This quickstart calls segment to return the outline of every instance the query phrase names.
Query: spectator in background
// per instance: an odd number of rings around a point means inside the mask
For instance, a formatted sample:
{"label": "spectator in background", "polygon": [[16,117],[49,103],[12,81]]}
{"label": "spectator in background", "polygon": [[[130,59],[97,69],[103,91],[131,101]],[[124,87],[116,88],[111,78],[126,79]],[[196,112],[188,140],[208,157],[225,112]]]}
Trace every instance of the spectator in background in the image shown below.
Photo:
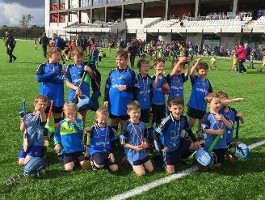
{"label": "spectator in background", "polygon": [[249,60],[250,60],[250,57],[251,49],[248,43],[245,43],[244,46],[246,55],[246,59]]}
{"label": "spectator in background", "polygon": [[5,34],[6,36],[5,45],[7,49],[7,53],[9,56],[9,61],[7,62],[12,63],[12,58],[14,62],[17,59],[16,56],[13,55],[13,49],[14,51],[16,41],[15,40],[11,33],[8,31],[7,30]]}
{"label": "spectator in background", "polygon": [[[53,39],[55,47],[57,47],[61,50],[65,49],[64,48],[64,40],[59,36],[55,33],[53,33]],[[65,61],[63,57],[61,57],[61,58],[63,62],[64,65],[65,63]]]}
{"label": "spectator in background", "polygon": [[243,44],[239,44],[239,46],[237,50],[236,49],[237,58],[238,56],[239,68],[239,73],[246,73],[246,69],[243,64],[245,62],[246,56],[245,48],[244,48]]}
{"label": "spectator in background", "polygon": [[130,61],[131,67],[133,69],[134,69],[134,65],[136,56],[138,51],[138,48],[134,40],[132,40],[129,44],[128,48]]}
{"label": "spectator in background", "polygon": [[44,59],[45,58],[47,58],[47,48],[49,44],[49,38],[47,37],[45,31],[39,41],[39,44],[41,44],[43,52]]}
{"label": "spectator in background", "polygon": [[93,62],[97,67],[98,65],[98,61],[99,57],[98,59],[99,55],[99,51],[95,43],[95,39],[94,38],[90,38],[90,52],[89,50],[90,54],[90,61]]}

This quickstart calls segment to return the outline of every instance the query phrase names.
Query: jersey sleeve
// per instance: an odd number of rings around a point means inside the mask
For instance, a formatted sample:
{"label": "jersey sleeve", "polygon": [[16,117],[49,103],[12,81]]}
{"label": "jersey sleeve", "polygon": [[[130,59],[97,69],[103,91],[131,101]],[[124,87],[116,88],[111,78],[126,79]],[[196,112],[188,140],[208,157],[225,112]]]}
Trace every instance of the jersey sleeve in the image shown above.
{"label": "jersey sleeve", "polygon": [[57,73],[53,72],[48,73],[44,73],[44,70],[45,64],[41,64],[38,68],[36,74],[36,78],[37,82],[42,82],[49,81],[57,75]]}

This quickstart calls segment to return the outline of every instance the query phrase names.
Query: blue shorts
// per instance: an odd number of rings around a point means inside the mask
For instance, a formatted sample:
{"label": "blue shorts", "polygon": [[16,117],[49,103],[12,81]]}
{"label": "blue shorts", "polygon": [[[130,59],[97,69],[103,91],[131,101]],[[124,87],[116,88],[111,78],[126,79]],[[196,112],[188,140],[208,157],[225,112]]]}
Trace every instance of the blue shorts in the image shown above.
{"label": "blue shorts", "polygon": [[127,115],[117,116],[110,113],[109,116],[112,120],[113,119],[117,118],[121,120],[128,120],[129,118],[129,116]]}
{"label": "blue shorts", "polygon": [[214,149],[213,151],[216,156],[216,162],[219,163],[223,163],[225,160],[225,153],[227,152],[227,148],[221,148],[219,149]]}
{"label": "blue shorts", "polygon": [[25,152],[22,147],[21,149],[18,156],[19,160],[21,158],[25,158],[26,156],[37,157],[42,157],[44,152],[44,146],[30,146],[26,152]]}
{"label": "blue shorts", "polygon": [[75,153],[64,154],[63,156],[63,160],[64,164],[66,164],[72,162],[80,162],[85,160],[85,158],[83,152],[73,152]]}
{"label": "blue shorts", "polygon": [[177,163],[180,159],[184,159],[189,157],[192,153],[189,149],[189,148],[191,144],[191,140],[186,138],[181,138],[180,144],[179,148],[174,151],[163,153],[163,160],[165,165],[173,165],[177,164]]}
{"label": "blue shorts", "polygon": [[106,166],[105,165],[107,166],[115,164],[116,163],[111,162],[109,158],[108,159],[109,153],[107,152],[100,152],[96,153],[92,155],[91,156],[91,161],[92,161],[98,165],[102,165]]}
{"label": "blue shorts", "polygon": [[196,119],[203,119],[203,118],[206,113],[206,111],[199,110],[194,108],[192,108],[188,106],[187,116],[188,114],[188,116],[193,118]]}

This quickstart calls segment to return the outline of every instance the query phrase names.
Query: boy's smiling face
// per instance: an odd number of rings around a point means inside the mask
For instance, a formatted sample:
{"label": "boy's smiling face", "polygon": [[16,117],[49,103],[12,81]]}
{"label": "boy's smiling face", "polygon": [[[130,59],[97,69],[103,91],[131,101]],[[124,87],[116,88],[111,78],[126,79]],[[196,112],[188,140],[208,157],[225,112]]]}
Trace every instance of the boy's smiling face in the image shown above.
{"label": "boy's smiling face", "polygon": [[128,59],[125,59],[125,58],[121,56],[117,56],[116,59],[116,65],[117,65],[119,69],[126,69],[127,65]]}
{"label": "boy's smiling face", "polygon": [[181,115],[182,115],[183,111],[183,105],[179,104],[177,105],[172,105],[168,107],[168,108],[175,120],[179,120]]}

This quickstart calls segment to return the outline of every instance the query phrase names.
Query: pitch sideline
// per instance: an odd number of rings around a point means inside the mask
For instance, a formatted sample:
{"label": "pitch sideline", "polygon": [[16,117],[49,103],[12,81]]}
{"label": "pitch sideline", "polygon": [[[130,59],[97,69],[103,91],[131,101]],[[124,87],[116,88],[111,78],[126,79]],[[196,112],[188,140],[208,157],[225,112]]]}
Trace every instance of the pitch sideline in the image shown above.
{"label": "pitch sideline", "polygon": [[[161,178],[154,181],[146,184],[144,185],[138,186],[124,193],[116,195],[107,199],[108,200],[120,200],[127,199],[127,198],[135,196],[152,189],[154,188],[170,182],[177,179],[181,178],[194,172],[197,171],[197,167],[195,166],[192,167],[181,171],[175,174],[167,176],[168,177]],[[265,144],[265,140],[263,140],[256,143],[249,145],[249,149],[253,149],[263,145]]]}

